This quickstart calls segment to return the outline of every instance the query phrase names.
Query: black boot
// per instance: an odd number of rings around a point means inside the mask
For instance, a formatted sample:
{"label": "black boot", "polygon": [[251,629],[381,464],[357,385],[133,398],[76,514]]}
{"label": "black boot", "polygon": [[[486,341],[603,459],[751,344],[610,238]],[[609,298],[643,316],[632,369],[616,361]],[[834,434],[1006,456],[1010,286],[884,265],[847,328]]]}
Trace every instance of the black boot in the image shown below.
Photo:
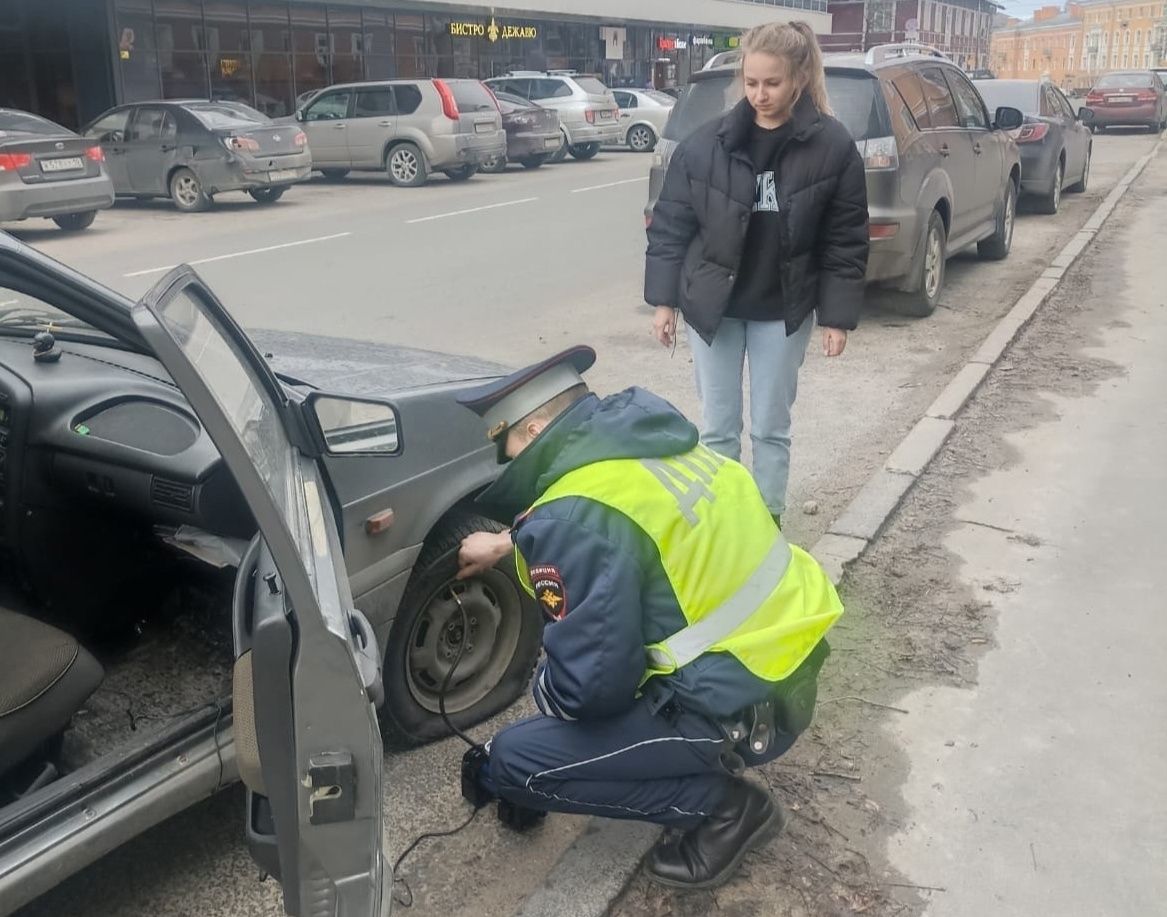
{"label": "black boot", "polygon": [[658,844],[648,855],[646,870],[651,880],[670,887],[697,889],[717,887],[729,879],[749,851],[785,827],[785,818],[780,807],[767,792],[746,780],[736,780],[715,812],[678,839]]}

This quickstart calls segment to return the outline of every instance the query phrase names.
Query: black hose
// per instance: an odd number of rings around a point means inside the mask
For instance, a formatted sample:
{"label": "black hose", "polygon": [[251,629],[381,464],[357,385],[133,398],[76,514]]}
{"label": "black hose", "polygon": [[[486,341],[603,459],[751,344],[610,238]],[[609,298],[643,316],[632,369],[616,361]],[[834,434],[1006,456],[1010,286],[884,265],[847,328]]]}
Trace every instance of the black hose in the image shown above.
{"label": "black hose", "polygon": [[476,742],[454,725],[447,714],[445,706],[446,695],[454,674],[466,651],[470,636],[470,629],[468,616],[460,598],[452,585],[450,591],[458,607],[461,616],[463,629],[462,634],[463,638],[451,666],[443,680],[438,693],[439,712],[443,720],[453,735],[460,737],[470,748],[481,748],[481,744]]}

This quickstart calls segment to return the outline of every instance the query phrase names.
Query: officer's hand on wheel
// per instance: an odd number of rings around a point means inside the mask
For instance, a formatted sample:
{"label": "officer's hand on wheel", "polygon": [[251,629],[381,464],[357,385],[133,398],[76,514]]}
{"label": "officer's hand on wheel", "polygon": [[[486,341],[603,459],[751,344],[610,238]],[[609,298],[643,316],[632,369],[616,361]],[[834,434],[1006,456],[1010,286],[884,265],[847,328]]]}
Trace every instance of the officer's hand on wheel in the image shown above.
{"label": "officer's hand on wheel", "polygon": [[482,574],[493,567],[511,551],[512,544],[509,532],[494,533],[490,532],[476,532],[466,537],[462,542],[458,556],[459,571],[456,576],[459,580]]}
{"label": "officer's hand on wheel", "polygon": [[829,357],[833,357],[841,355],[845,349],[847,341],[847,331],[833,328],[823,328],[823,351],[825,356]]}
{"label": "officer's hand on wheel", "polygon": [[663,347],[672,347],[676,339],[677,319],[677,309],[665,306],[658,306],[655,310],[653,321],[653,335]]}

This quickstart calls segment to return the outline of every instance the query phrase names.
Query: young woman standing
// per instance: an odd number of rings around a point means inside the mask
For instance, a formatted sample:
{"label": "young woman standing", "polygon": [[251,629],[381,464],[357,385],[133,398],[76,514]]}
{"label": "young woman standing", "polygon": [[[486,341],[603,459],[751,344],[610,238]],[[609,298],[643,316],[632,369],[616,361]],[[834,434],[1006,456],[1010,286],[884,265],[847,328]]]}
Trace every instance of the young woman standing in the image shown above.
{"label": "young woman standing", "polygon": [[839,356],[857,323],[862,302],[868,249],[867,204],[864,164],[847,129],[831,115],[821,53],[811,26],[803,22],[760,25],[744,35],[742,69],[745,97],[726,117],[710,123],[682,142],[674,153],[648,233],[645,299],[656,308],[652,331],[663,346],[674,345],[679,311],[694,334],[689,336],[703,408],[702,440],[717,452],[737,460],[741,453],[744,363],[749,362],[754,475],[770,510],[777,519],[785,509],[790,453],[790,414],[812,325],[810,313],[817,312],[826,357]]}

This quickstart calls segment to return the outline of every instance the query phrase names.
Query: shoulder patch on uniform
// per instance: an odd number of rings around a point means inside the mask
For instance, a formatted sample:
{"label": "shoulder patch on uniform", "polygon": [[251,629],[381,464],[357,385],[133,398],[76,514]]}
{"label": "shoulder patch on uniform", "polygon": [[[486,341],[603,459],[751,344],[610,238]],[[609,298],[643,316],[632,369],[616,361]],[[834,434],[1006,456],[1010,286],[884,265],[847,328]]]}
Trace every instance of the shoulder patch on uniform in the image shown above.
{"label": "shoulder patch on uniform", "polygon": [[530,568],[531,584],[540,607],[554,620],[560,620],[568,613],[568,602],[565,585],[557,567],[552,565],[541,565]]}

